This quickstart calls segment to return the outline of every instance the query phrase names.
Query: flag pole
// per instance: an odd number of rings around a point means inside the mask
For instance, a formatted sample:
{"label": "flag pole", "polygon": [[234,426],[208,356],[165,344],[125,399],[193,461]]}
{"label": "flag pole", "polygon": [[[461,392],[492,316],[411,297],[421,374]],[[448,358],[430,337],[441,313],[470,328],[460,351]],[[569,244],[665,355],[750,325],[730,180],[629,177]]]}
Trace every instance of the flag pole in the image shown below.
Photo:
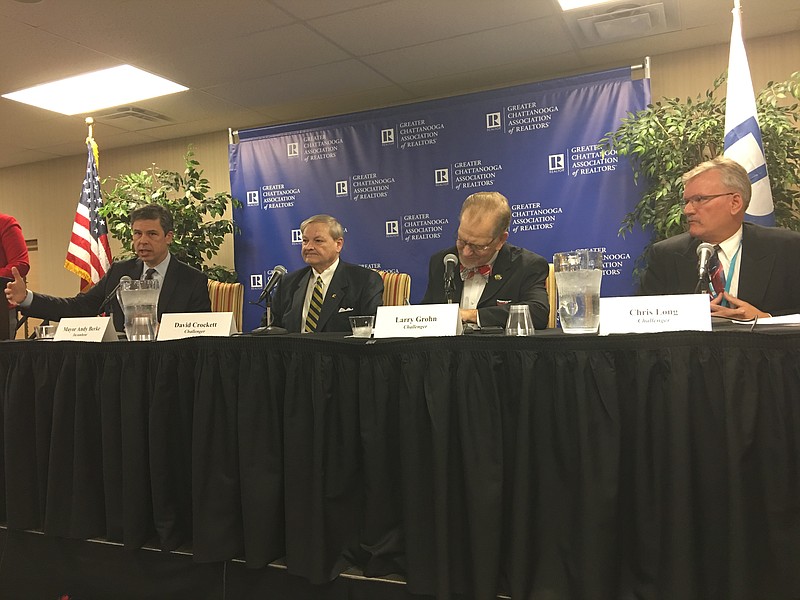
{"label": "flag pole", "polygon": [[108,233],[106,221],[97,210],[103,206],[97,167],[99,155],[98,147],[93,138],[93,117],[88,117],[84,120],[88,128],[88,135],[86,139],[87,163],[83,183],[76,211],[64,266],[68,270],[79,276],[81,280],[81,292],[100,281],[109,269],[113,259],[108,240]]}

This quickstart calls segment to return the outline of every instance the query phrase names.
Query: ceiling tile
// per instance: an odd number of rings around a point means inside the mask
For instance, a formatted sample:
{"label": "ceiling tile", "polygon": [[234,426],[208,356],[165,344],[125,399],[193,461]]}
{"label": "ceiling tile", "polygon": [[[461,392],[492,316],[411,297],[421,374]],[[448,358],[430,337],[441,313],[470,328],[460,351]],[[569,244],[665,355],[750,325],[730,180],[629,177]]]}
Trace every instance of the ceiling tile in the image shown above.
{"label": "ceiling tile", "polygon": [[390,79],[400,83],[479,70],[532,59],[538,57],[562,53],[573,49],[570,41],[564,33],[560,19],[554,17],[505,27],[496,30],[477,33],[382,53],[362,58],[365,62]]}
{"label": "ceiling tile", "polygon": [[503,2],[488,3],[484,0],[462,0],[458,2],[432,2],[428,0],[396,0],[367,7],[363,9],[312,20],[311,25],[332,40],[357,55],[361,56],[430,42],[522,23],[556,14],[548,2],[533,2],[529,0],[511,0]]}

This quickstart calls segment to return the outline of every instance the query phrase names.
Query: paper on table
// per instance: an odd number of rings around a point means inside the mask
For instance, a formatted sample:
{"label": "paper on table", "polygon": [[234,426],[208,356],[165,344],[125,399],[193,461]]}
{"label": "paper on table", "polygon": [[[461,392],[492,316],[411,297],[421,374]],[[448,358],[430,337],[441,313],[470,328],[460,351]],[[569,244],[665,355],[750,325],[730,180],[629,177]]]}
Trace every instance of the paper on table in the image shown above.
{"label": "paper on table", "polygon": [[[756,326],[763,325],[800,325],[800,314],[793,314],[788,315],[773,317],[759,318],[756,323]],[[752,326],[753,324],[752,320],[746,321],[733,320],[733,322],[745,325]]]}

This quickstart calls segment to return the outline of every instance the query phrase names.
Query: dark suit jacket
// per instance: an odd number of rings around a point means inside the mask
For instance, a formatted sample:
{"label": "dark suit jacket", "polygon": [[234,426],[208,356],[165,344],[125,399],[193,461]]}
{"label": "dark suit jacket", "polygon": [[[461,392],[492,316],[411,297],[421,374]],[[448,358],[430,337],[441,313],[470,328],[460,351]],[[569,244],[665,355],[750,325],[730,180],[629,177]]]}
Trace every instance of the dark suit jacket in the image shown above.
{"label": "dark suit jacket", "polygon": [[[535,328],[542,329],[547,327],[549,312],[549,304],[545,283],[549,270],[548,262],[542,257],[530,251],[506,243],[499,252],[484,290],[478,303],[478,309],[481,326],[506,326],[509,311],[508,303],[523,303],[528,305]],[[428,285],[421,303],[426,304],[445,303],[443,257],[449,253],[457,255],[456,247],[452,247],[434,254],[429,263]],[[457,266],[455,279],[455,301],[460,300],[463,289],[463,283],[459,275]]]}
{"label": "dark suit jacket", "polygon": [[[137,258],[113,263],[104,277],[85,293],[71,298],[61,298],[34,293],[32,304],[22,312],[38,318],[56,320],[68,317],[95,316],[100,312],[101,304],[116,287],[123,276],[127,275],[133,279],[140,279],[143,271],[143,262]],[[211,311],[206,275],[172,256],[160,290],[157,310],[159,321],[163,313],[206,312]],[[115,293],[104,311],[111,311],[116,331],[124,331],[124,314]]]}
{"label": "dark suit jacket", "polygon": [[[340,260],[332,278],[324,300],[316,332],[351,332],[349,316],[375,315],[381,303],[384,289],[382,277],[376,272],[357,265],[350,264]],[[284,276],[273,294],[272,303],[273,326],[285,328],[289,333],[299,333],[303,330],[302,316],[309,279],[312,273],[311,267],[307,266]]]}
{"label": "dark suit jacket", "polygon": [[[797,273],[800,262],[800,233],[782,228],[764,227],[744,222],[742,238],[742,253],[739,268],[738,297],[763,311],[776,315],[800,313],[800,278]],[[698,278],[698,259],[695,251],[701,241],[684,233],[654,244],[647,255],[647,266],[640,283],[639,294],[652,295],[694,293]]]}

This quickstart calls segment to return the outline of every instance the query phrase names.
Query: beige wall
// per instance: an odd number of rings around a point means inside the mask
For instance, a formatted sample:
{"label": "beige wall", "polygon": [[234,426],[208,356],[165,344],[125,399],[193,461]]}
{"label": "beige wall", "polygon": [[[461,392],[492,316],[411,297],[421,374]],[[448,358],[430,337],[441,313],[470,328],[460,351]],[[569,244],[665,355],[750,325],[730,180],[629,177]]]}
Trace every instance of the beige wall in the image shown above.
{"label": "beige wall", "polygon": [[[28,278],[31,289],[57,295],[75,295],[79,288],[79,278],[63,268],[64,260],[86,165],[86,154],[56,160],[0,169],[0,210],[15,216],[21,224],[26,239],[38,239],[38,251],[31,255],[32,268]],[[212,191],[230,191],[228,167],[228,132],[218,132],[205,135],[125,148],[104,150],[102,144],[102,125],[95,125],[94,134],[100,149],[99,172],[101,179],[124,173],[149,169],[154,161],[159,168],[182,172],[185,168],[183,158],[189,145],[193,145],[195,155],[212,187]],[[215,262],[233,267],[233,243],[229,236]],[[112,240],[112,253],[119,248]],[[114,183],[108,182],[104,188],[112,189]]]}
{"label": "beige wall", "polygon": [[[38,238],[39,249],[34,258],[30,278],[31,288],[59,295],[72,295],[78,291],[78,279],[62,267],[84,170],[86,157],[82,155],[0,170],[0,210],[14,215],[21,222],[26,238]],[[104,150],[102,125],[95,127],[95,136],[100,146],[100,178],[149,168],[154,161],[161,168],[183,171],[183,154],[190,143],[194,145],[196,155],[214,191],[229,191],[227,132],[217,132],[195,137],[121,149]],[[652,57],[651,86],[654,100],[665,96],[692,97],[704,92],[727,67],[728,45],[722,45]],[[800,31],[769,38],[746,40],[754,86],[759,90],[770,80],[783,80],[800,68]],[[227,240],[216,262],[233,267],[232,240]],[[631,62],[637,62],[642,57],[632,57]]]}

